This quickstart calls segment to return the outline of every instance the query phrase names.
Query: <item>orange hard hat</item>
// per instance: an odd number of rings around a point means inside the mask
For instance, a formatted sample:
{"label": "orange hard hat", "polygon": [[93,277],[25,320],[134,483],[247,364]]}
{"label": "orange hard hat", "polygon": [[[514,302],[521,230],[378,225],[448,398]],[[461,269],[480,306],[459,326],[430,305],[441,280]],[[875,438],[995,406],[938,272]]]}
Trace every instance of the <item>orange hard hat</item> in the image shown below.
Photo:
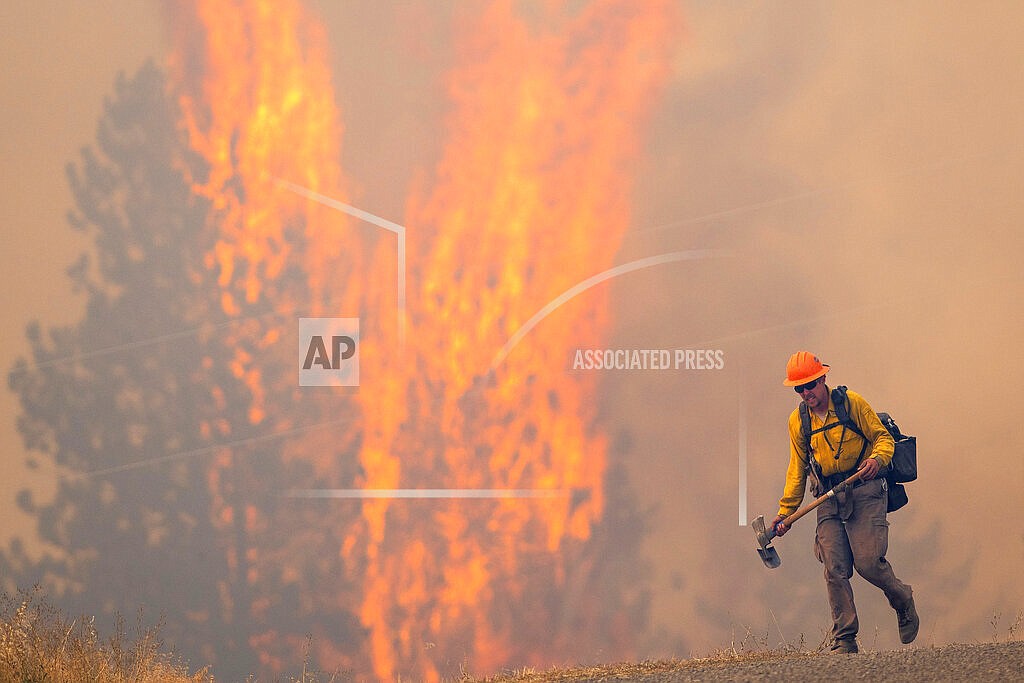
{"label": "orange hard hat", "polygon": [[784,386],[796,386],[809,382],[825,375],[829,370],[831,366],[822,364],[816,355],[806,351],[799,351],[791,356],[787,364],[787,375]]}

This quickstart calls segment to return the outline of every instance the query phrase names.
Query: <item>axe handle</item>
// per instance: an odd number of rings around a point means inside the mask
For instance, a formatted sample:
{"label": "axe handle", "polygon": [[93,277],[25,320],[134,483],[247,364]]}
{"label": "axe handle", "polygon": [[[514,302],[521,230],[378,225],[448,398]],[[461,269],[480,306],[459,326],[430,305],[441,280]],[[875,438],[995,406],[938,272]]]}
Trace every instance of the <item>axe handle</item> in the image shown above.
{"label": "axe handle", "polygon": [[781,523],[788,529],[799,519],[822,504],[825,500],[846,489],[863,476],[865,470],[858,470],[857,472],[839,484],[784,519]]}

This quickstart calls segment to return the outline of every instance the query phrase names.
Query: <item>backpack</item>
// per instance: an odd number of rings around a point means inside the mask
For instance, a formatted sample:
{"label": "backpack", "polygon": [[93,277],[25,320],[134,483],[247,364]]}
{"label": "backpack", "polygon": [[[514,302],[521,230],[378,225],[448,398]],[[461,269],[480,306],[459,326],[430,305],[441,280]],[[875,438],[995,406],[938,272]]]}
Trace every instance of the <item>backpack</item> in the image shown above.
{"label": "backpack", "polygon": [[[899,428],[889,413],[877,413],[880,420],[894,440],[894,454],[889,466],[885,470],[883,475],[887,485],[887,512],[898,510],[908,503],[908,497],[903,484],[917,479],[916,437],[902,434]],[[861,437],[864,442],[855,468],[859,465],[866,449],[868,441],[863,432],[849,414],[847,392],[847,386],[838,386],[832,390],[831,397],[838,421],[812,431],[810,427],[810,415],[806,404],[801,402],[799,406],[805,453],[808,459],[808,467],[824,488],[828,479],[823,477],[820,467],[811,454],[810,442],[812,435],[842,425],[843,430],[849,428]]]}

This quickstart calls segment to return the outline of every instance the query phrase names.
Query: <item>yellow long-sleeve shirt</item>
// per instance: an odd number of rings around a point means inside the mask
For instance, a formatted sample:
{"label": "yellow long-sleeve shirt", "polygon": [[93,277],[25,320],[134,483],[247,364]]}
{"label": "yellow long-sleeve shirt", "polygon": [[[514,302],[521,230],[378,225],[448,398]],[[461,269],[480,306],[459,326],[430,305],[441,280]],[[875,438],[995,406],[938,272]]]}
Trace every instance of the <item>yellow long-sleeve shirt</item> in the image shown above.
{"label": "yellow long-sleeve shirt", "polygon": [[[850,471],[855,467],[865,441],[852,430],[847,428],[844,435],[841,425],[811,436],[811,448],[824,476]],[[797,510],[804,497],[807,477],[807,470],[799,407],[789,416],[790,458],[783,495],[780,501],[779,515],[789,515]],[[874,411],[864,398],[852,390],[848,390],[847,395],[850,415],[870,442],[864,456],[875,458],[881,467],[888,466],[893,456],[894,441]],[[829,389],[828,412],[824,421],[810,410],[811,432],[824,426],[838,421]],[[840,447],[839,441],[842,434],[842,443]]]}

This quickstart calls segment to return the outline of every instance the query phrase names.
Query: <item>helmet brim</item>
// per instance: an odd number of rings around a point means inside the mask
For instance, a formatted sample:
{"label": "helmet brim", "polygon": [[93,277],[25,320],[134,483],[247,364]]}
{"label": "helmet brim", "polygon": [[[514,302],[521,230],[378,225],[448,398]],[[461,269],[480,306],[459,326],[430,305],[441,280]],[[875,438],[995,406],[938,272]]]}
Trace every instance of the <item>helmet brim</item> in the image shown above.
{"label": "helmet brim", "polygon": [[810,382],[826,375],[830,371],[830,366],[822,364],[822,369],[816,373],[798,380],[792,380],[788,378],[783,381],[784,386],[798,386]]}

